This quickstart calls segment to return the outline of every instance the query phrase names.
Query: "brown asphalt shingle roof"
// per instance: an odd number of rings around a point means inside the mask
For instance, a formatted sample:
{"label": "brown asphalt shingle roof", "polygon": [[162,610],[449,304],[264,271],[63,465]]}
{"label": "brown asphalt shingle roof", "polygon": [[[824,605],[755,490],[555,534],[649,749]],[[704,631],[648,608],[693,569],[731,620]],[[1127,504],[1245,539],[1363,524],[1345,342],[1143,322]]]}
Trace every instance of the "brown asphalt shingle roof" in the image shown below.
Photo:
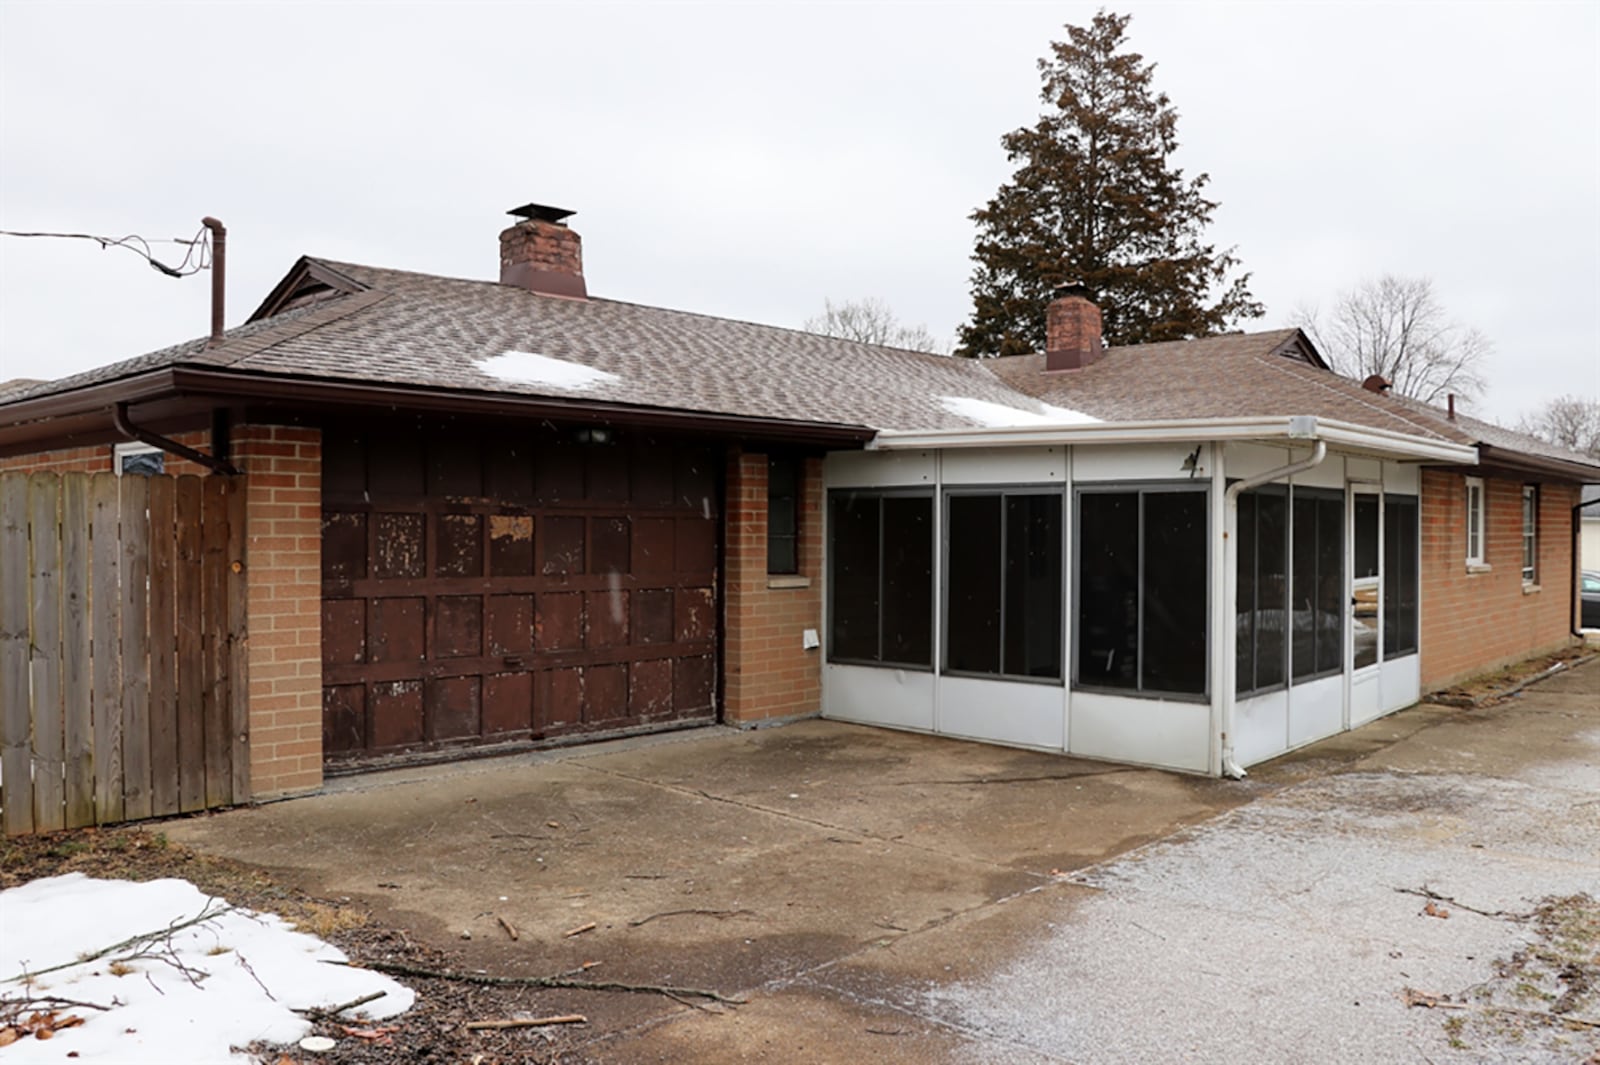
{"label": "brown asphalt shingle roof", "polygon": [[[1037,414],[1045,403],[1109,421],[1311,415],[1438,440],[1494,446],[1570,460],[1582,457],[1469,417],[1450,422],[1436,410],[1408,400],[1367,392],[1360,385],[1285,354],[1299,334],[1293,329],[1109,349],[1097,363],[1080,370],[1046,374],[1042,354],[976,361],[851,342],[788,329],[603,299],[576,300],[534,294],[515,287],[321,260],[305,260],[363,287],[232,329],[215,348],[198,339],[66,378],[0,393],[0,420],[8,404],[174,366],[224,368],[251,374],[563,398],[761,419],[916,430],[969,428],[976,422],[947,409],[946,398],[974,399]],[[479,363],[508,352],[529,352],[601,370],[616,377],[577,391],[544,383],[506,381],[484,372]]]}

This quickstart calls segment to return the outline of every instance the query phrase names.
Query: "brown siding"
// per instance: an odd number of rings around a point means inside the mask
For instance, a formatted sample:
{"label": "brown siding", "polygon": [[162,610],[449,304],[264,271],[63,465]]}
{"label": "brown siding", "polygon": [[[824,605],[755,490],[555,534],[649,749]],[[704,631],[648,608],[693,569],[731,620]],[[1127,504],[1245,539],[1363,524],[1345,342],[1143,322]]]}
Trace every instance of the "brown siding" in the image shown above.
{"label": "brown siding", "polygon": [[728,461],[726,557],[725,691],[724,718],[728,724],[740,725],[818,714],[821,707],[820,650],[803,650],[802,633],[808,628],[820,630],[822,622],[822,468],[820,459],[806,459],[803,465],[798,578],[767,576],[767,454],[734,451]]}
{"label": "brown siding", "polygon": [[1579,495],[1575,485],[1540,484],[1538,586],[1525,590],[1522,580],[1521,481],[1485,476],[1486,508],[1485,571],[1470,573],[1466,564],[1465,477],[1459,473],[1425,470],[1422,475],[1421,610],[1421,661],[1423,690],[1431,691],[1523,658],[1568,645],[1572,613],[1570,512]]}

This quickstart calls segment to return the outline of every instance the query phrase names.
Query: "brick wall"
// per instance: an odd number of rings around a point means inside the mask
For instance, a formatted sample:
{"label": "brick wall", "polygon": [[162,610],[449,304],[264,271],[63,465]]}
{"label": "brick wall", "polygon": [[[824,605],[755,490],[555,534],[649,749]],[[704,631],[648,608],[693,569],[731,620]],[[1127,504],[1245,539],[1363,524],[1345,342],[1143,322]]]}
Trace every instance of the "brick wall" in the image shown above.
{"label": "brick wall", "polygon": [[1484,477],[1486,499],[1485,570],[1470,573],[1466,564],[1466,484],[1462,474],[1423,470],[1421,500],[1421,664],[1423,689],[1429,692],[1517,660],[1568,645],[1572,615],[1570,511],[1579,496],[1577,487],[1561,484],[1540,484],[1538,590],[1524,589],[1522,578],[1522,481]]}
{"label": "brick wall", "polygon": [[[114,472],[114,444],[107,443],[82,447],[62,449],[0,458],[0,472],[14,471],[63,473],[68,472]],[[189,474],[204,476],[210,472],[205,468],[175,455],[166,454],[164,458],[164,472],[175,476]],[[206,429],[170,435],[172,440],[200,451],[210,452],[210,434]]]}
{"label": "brick wall", "polygon": [[322,781],[321,625],[321,431],[295,427],[245,425],[233,430],[232,459],[247,475],[247,575],[252,792],[257,800],[316,788]]}
{"label": "brick wall", "polygon": [[[244,425],[231,432],[231,460],[247,474],[247,614],[252,798],[260,799],[316,788],[321,784],[320,509],[320,431],[299,428]],[[0,458],[0,471],[112,472],[113,445],[105,444]],[[210,474],[205,468],[169,454],[163,467],[169,475]],[[209,451],[209,431],[175,434],[172,439],[202,451]]]}
{"label": "brick wall", "polygon": [[821,713],[820,650],[804,650],[801,637],[805,629],[822,629],[822,467],[819,459],[807,459],[803,463],[798,576],[769,576],[767,572],[767,455],[734,450],[729,456],[727,472],[725,557],[724,720],[730,724],[746,726],[768,721]]}

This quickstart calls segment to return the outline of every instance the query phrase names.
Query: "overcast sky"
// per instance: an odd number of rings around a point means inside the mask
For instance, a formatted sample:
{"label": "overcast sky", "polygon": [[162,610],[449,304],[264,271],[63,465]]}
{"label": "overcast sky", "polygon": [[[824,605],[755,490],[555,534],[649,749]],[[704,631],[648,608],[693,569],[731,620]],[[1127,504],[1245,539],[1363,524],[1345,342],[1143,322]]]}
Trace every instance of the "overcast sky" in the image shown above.
{"label": "overcast sky", "polygon": [[[1010,175],[998,138],[1039,115],[1037,61],[1066,22],[1086,23],[1098,8],[1088,4],[639,4],[73,3],[0,0],[0,228],[188,238],[208,213],[229,226],[228,325],[240,324],[301,254],[463,277],[494,278],[504,210],[531,200],[576,209],[590,294],[796,327],[831,299],[882,298],[906,321],[949,337],[970,312],[971,215]],[[1211,175],[1215,242],[1235,248],[1268,315],[1250,329],[1280,326],[1299,303],[1331,305],[1338,291],[1381,272],[1430,276],[1453,316],[1486,332],[1495,345],[1482,412],[1506,421],[1563,392],[1600,398],[1600,3],[1419,5],[1131,4],[1130,46],[1157,63],[1156,82],[1179,109],[1180,166]],[[126,252],[79,242],[0,238],[0,377],[56,377],[203,334],[209,325],[207,275],[173,281]]]}

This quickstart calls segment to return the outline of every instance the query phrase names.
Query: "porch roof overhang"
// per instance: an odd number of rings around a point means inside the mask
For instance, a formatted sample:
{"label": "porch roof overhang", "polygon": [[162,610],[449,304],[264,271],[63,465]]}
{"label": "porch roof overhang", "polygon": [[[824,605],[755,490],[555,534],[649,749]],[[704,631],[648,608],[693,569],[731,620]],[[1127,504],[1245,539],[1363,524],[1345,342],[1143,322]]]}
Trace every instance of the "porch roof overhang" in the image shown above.
{"label": "porch roof overhang", "polygon": [[114,423],[117,404],[128,404],[137,420],[155,425],[182,423],[220,407],[324,418],[378,411],[545,419],[567,423],[626,426],[732,439],[746,439],[825,448],[858,448],[871,439],[875,431],[867,426],[762,418],[721,413],[496,392],[483,392],[184,366],[170,366],[70,391],[0,405],[0,456],[123,438]]}
{"label": "porch roof overhang", "polygon": [[1015,447],[1054,445],[1126,445],[1159,443],[1248,442],[1282,446],[1324,441],[1332,448],[1349,453],[1409,462],[1476,466],[1479,460],[1477,447],[1311,416],[1279,416],[1271,417],[1184,419],[1106,422],[1069,425],[1035,425],[924,431],[881,431],[867,446],[868,450],[900,450]]}

